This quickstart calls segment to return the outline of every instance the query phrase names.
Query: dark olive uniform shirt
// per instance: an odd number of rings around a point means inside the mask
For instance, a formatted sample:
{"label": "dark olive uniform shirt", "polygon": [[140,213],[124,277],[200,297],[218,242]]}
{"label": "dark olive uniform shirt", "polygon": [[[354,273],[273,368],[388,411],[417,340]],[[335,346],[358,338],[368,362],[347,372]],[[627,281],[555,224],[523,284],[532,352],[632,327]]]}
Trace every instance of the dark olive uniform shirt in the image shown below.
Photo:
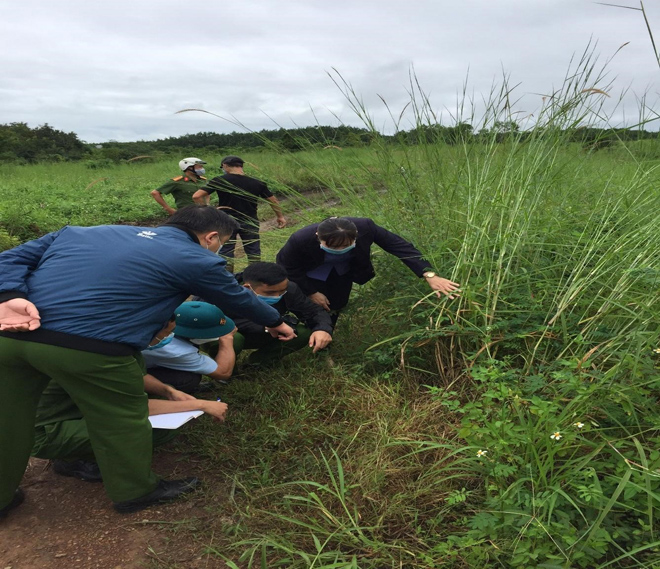
{"label": "dark olive uniform shirt", "polygon": [[176,207],[179,209],[186,206],[194,204],[193,195],[196,191],[204,186],[207,182],[206,178],[202,177],[195,181],[186,176],[179,176],[168,181],[160,187],[156,189],[161,195],[171,194],[175,201]]}

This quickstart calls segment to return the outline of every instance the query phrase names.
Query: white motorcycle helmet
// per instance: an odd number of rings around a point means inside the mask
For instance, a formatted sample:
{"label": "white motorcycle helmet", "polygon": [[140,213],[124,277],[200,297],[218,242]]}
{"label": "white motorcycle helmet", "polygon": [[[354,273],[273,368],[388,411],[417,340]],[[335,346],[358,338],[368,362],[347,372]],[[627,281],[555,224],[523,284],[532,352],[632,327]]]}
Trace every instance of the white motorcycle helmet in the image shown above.
{"label": "white motorcycle helmet", "polygon": [[189,167],[200,164],[201,165],[206,164],[206,162],[198,158],[192,157],[182,159],[179,163],[179,168],[185,172]]}

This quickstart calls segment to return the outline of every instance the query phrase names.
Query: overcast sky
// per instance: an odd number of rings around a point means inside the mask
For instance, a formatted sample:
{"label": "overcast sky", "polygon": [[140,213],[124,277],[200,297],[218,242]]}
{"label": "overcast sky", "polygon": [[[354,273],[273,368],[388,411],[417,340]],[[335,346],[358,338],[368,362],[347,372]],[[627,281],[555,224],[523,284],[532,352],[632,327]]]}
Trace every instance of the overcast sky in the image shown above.
{"label": "overcast sky", "polygon": [[[206,131],[226,132],[243,130],[230,122],[200,113],[174,114],[184,108],[201,108],[240,122],[251,130],[319,124],[361,124],[328,74],[335,67],[361,96],[380,129],[391,130],[392,126],[379,94],[398,115],[408,100],[409,75],[412,65],[434,108],[449,125],[458,94],[466,80],[478,103],[506,71],[520,101],[516,108],[530,114],[540,105],[540,95],[560,86],[574,54],[581,54],[592,38],[602,63],[613,56],[622,43],[631,42],[610,62],[608,80],[614,80],[612,102],[629,87],[623,106],[611,111],[613,124],[634,123],[637,117],[636,97],[648,93],[647,104],[658,111],[657,95],[660,73],[641,12],[605,6],[586,0],[248,0],[232,3],[205,0],[189,3],[171,0],[114,0],[107,2],[60,0],[0,0],[3,16],[0,22],[0,123],[26,122],[32,127],[46,122],[58,129],[75,132],[87,142],[146,140]],[[647,16],[660,40],[660,2],[647,1]],[[639,7],[638,0],[607,0],[613,3]]]}

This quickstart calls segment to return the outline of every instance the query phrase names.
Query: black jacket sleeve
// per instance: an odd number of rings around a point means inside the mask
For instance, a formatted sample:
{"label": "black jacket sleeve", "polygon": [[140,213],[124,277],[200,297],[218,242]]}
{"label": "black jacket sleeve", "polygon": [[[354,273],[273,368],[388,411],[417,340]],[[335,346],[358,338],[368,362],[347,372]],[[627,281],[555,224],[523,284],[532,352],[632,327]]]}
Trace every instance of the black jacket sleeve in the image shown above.
{"label": "black jacket sleeve", "polygon": [[239,317],[232,317],[238,330],[242,334],[266,334],[265,327],[255,323],[245,318]]}
{"label": "black jacket sleeve", "polygon": [[413,271],[419,277],[423,276],[424,271],[433,266],[423,256],[421,252],[415,248],[413,244],[405,240],[401,237],[379,226],[374,223],[374,242],[385,251],[397,257]]}

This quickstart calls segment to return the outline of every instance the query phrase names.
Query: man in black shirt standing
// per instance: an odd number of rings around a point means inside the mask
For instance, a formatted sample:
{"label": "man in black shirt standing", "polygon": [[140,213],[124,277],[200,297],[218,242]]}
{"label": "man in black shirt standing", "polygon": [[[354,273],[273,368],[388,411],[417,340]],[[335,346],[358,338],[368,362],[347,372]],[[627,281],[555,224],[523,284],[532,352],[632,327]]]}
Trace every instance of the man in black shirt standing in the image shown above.
{"label": "man in black shirt standing", "polygon": [[239,222],[240,228],[234,232],[230,239],[218,253],[228,259],[227,270],[233,271],[233,264],[229,259],[233,259],[237,236],[240,236],[249,263],[260,260],[261,254],[259,235],[259,222],[257,212],[258,203],[261,198],[269,201],[276,215],[278,228],[285,228],[286,222],[277,199],[270,191],[264,182],[246,175],[243,170],[244,160],[237,156],[226,156],[221,163],[224,175],[214,178],[204,187],[198,190],[192,195],[195,203],[204,204],[209,194],[216,192],[218,197],[218,206],[222,208]]}

